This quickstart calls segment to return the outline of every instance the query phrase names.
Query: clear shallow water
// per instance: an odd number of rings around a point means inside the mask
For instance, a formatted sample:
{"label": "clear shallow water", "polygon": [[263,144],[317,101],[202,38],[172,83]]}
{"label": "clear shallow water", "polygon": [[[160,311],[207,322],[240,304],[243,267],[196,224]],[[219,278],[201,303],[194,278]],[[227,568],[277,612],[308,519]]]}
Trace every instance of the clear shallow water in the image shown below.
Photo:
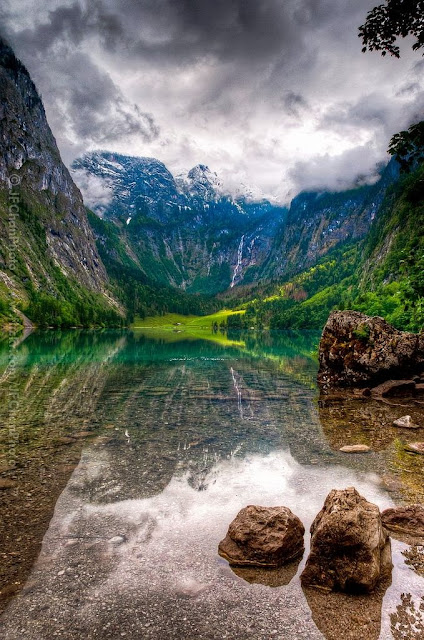
{"label": "clear shallow water", "polygon": [[[55,455],[70,455],[67,480],[59,496],[40,553],[21,595],[10,602],[0,626],[4,638],[164,638],[340,638],[421,638],[415,625],[397,632],[402,608],[401,593],[409,594],[416,609],[424,590],[424,579],[405,562],[406,545],[393,540],[394,569],[391,586],[370,598],[357,599],[339,595],[322,601],[302,592],[298,578],[307,556],[293,569],[290,584],[275,587],[249,582],[233,572],[217,554],[217,546],[238,510],[248,504],[287,505],[301,518],[307,530],[330,490],[354,485],[368,499],[385,508],[397,501],[421,498],[422,458],[403,455],[399,431],[380,426],[401,408],[367,404],[343,406],[318,403],[315,382],[317,366],[313,355],[319,336],[309,333],[290,333],[264,338],[238,337],[235,345],[171,336],[156,341],[153,333],[57,333],[33,334],[15,349],[16,358],[11,368],[8,348],[0,354],[4,420],[8,428],[2,432],[3,461],[10,461],[11,448],[22,475],[5,472],[24,484],[26,469],[43,468],[51,487],[64,465],[48,467]],[[337,451],[341,445],[360,441],[372,444],[373,454],[348,456]],[[268,576],[249,575],[246,579],[267,582]],[[415,406],[400,414],[422,411]]]}

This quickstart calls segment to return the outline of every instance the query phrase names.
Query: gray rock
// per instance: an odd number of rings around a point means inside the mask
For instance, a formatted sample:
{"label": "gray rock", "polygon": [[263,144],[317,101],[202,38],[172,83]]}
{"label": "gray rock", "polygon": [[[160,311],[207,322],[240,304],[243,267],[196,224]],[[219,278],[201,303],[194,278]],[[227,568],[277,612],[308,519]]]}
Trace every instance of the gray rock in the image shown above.
{"label": "gray rock", "polygon": [[[54,262],[61,271],[92,291],[103,293],[108,281],[105,269],[99,255],[83,203],[81,194],[63,163],[54,137],[48,124],[41,98],[27,70],[16,58],[11,48],[0,37],[0,92],[2,99],[2,111],[0,121],[1,152],[0,157],[0,186],[2,190],[19,185],[21,198],[26,204],[32,203],[28,215],[44,228],[46,235],[46,245],[33,246],[33,231],[29,231],[22,246],[21,259],[26,264],[36,289],[40,280],[49,279],[51,274],[45,272],[33,255],[37,256],[41,246],[47,257]],[[6,255],[5,244],[7,239],[0,237],[0,252]],[[13,291],[13,274],[6,283]],[[51,284],[48,280],[46,287],[50,293]],[[18,290],[21,283],[16,281]]]}

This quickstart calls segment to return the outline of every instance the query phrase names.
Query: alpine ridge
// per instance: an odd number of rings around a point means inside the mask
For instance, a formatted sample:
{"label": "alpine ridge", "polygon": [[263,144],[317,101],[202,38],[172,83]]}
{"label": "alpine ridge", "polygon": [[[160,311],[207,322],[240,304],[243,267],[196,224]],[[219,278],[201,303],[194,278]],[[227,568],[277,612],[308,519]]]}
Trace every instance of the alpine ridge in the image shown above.
{"label": "alpine ridge", "polygon": [[41,99],[26,69],[17,59],[5,41],[0,40],[0,90],[2,98],[0,116],[0,138],[1,142],[0,167],[0,292],[1,312],[6,312],[8,295],[13,309],[19,306],[35,318],[40,304],[50,308],[51,315],[68,316],[76,322],[82,321],[82,314],[75,313],[76,306],[91,308],[89,314],[93,319],[103,312],[110,318],[117,317],[118,304],[112,300],[108,287],[108,276],[99,255],[80,192],[62,161],[56,142],[49,127]]}
{"label": "alpine ridge", "polygon": [[241,283],[253,281],[269,255],[275,234],[286,213],[286,209],[264,201],[256,202],[241,196],[235,199],[224,191],[218,176],[204,165],[196,165],[185,175],[174,178],[164,164],[155,159],[130,157],[108,152],[92,152],[73,162],[72,172],[84,195],[85,201],[99,217],[113,223],[144,274],[154,281],[179,288],[191,293],[215,294]]}

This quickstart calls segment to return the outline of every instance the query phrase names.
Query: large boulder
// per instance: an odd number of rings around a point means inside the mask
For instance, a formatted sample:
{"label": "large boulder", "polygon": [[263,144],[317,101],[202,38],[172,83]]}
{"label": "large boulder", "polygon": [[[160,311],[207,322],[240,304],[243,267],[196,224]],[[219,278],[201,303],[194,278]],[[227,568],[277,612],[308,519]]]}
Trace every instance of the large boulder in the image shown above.
{"label": "large boulder", "polygon": [[268,507],[249,505],[241,510],[230,525],[226,536],[219,544],[218,553],[232,565],[237,566],[249,566],[275,568],[292,561],[304,553],[304,526],[298,517],[292,513],[290,509],[284,506]]}
{"label": "large boulder", "polygon": [[357,492],[354,487],[343,490],[332,490],[326,498],[323,508],[316,517],[311,527],[311,551],[301,578],[303,586],[318,588],[325,591],[340,591],[356,593],[366,593],[372,591],[383,577],[387,577],[392,568],[390,540],[382,524],[380,512],[377,506],[369,502]]}
{"label": "large boulder", "polygon": [[424,370],[424,335],[400,332],[380,317],[370,317],[356,311],[334,311],[330,315],[322,335],[319,348],[319,367],[318,380],[321,389],[325,392],[338,387],[371,387],[390,379],[408,378]]}

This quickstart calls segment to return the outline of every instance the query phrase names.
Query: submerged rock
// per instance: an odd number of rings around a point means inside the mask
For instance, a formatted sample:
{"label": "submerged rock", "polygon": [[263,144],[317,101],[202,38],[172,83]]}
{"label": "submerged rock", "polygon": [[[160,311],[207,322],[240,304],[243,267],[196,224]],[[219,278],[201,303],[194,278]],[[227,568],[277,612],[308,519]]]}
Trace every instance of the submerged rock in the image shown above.
{"label": "submerged rock", "polygon": [[410,415],[406,415],[393,421],[393,426],[401,428],[417,429],[419,426],[412,422],[412,419]]}
{"label": "submerged rock", "polygon": [[405,445],[405,450],[414,453],[424,455],[424,442],[415,442],[413,443],[409,443]]}
{"label": "submerged rock", "polygon": [[370,392],[372,396],[385,398],[410,396],[415,393],[416,383],[412,380],[388,380],[373,388]]}
{"label": "submerged rock", "polygon": [[[322,335],[319,350],[319,366],[318,381],[323,391],[327,392],[336,387],[369,387],[377,385],[389,379],[407,378],[422,370],[424,365],[424,335],[400,332],[380,317],[370,317],[356,311],[334,311],[330,315]],[[408,381],[411,392],[415,383]]]}
{"label": "submerged rock", "polygon": [[237,566],[274,567],[279,567],[302,555],[304,551],[304,537],[305,529],[299,518],[291,512],[289,508],[281,506],[273,507],[266,507],[250,505],[242,509],[230,525],[226,537],[219,544],[218,553],[232,565]]}
{"label": "submerged rock", "polygon": [[409,535],[413,537],[424,537],[424,506],[415,503],[414,505],[402,506],[387,509],[382,512],[382,521],[385,528],[391,531]]}
{"label": "submerged rock", "polygon": [[370,451],[371,450],[369,446],[361,444],[356,444],[352,445],[346,445],[340,448],[340,451],[346,453],[365,453]]}
{"label": "submerged rock", "polygon": [[380,512],[377,506],[369,502],[357,492],[354,487],[343,490],[332,490],[326,498],[323,508],[316,517],[311,527],[311,551],[300,580],[305,587],[314,587],[326,591],[338,590],[355,593],[367,593],[374,589],[382,577],[387,576],[392,569],[390,540],[382,524]]}

